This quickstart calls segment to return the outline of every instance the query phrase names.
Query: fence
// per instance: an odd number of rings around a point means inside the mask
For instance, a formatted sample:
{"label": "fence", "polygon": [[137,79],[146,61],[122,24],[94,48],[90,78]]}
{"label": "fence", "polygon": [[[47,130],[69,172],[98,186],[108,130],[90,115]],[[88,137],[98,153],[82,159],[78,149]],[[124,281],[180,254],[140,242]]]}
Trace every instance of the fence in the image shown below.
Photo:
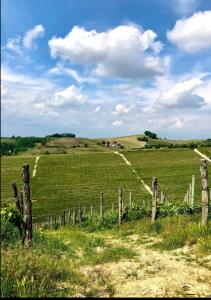
{"label": "fence", "polygon": [[[88,207],[80,204],[76,207],[73,207],[66,210],[59,211],[49,214],[36,216],[36,219],[32,217],[32,205],[29,181],[30,183],[29,165],[25,163],[22,167],[22,190],[19,194],[15,182],[12,182],[13,198],[21,215],[21,224],[19,229],[23,245],[26,239],[28,245],[32,245],[32,227],[36,228],[40,228],[44,226],[51,226],[56,225],[63,226],[67,224],[79,224],[88,216],[94,217],[97,216],[103,221],[105,215],[108,211],[118,213],[118,224],[122,224],[123,211],[125,206],[132,209],[136,204],[133,200],[133,194],[131,190],[126,198],[122,188],[119,188],[118,195],[118,202],[111,205],[111,206],[105,205],[105,200],[104,193],[100,191],[99,200],[99,205],[97,206],[92,204]],[[202,192],[201,197],[202,212],[201,217],[201,224],[206,225],[208,221],[208,216],[210,195],[210,191],[208,187],[208,172],[207,161],[201,158],[200,163],[201,187]],[[161,190],[160,197],[158,196],[158,181],[157,177],[153,177],[152,182],[152,201],[148,202],[142,201],[142,207],[147,208],[151,210],[151,223],[154,224],[158,216],[157,211],[157,204],[167,202],[166,197]],[[193,210],[194,204],[194,198],[195,176],[193,175],[187,191],[184,198],[184,202],[190,204],[190,206]],[[34,224],[32,225],[32,219]]]}

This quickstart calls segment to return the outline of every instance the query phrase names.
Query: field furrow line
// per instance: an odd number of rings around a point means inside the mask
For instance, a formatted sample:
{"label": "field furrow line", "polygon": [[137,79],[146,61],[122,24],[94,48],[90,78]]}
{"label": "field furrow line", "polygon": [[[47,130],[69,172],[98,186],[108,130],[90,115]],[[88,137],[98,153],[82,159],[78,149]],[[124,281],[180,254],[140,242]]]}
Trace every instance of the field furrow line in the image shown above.
{"label": "field furrow line", "polygon": [[206,156],[206,155],[202,153],[198,150],[195,148],[194,151],[196,153],[208,161],[211,162],[211,159]]}
{"label": "field furrow line", "polygon": [[137,173],[135,169],[134,170],[130,161],[128,161],[128,160],[123,154],[118,152],[119,151],[115,151],[114,153],[121,156],[121,157],[125,162],[125,163],[131,167],[133,173],[136,174],[137,181],[138,179],[142,184],[143,186],[150,195],[153,195],[153,193],[151,189],[140,177]]}
{"label": "field furrow line", "polygon": [[39,156],[37,157],[36,157],[34,166],[33,171],[32,177],[35,177],[36,175],[37,170],[38,162],[40,158]]}

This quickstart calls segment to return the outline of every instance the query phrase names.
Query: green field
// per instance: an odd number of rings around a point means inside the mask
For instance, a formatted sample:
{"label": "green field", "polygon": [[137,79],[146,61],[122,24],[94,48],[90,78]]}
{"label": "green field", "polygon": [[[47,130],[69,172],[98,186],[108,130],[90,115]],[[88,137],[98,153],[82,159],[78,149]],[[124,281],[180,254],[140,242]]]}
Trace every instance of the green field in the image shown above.
{"label": "green field", "polygon": [[141,178],[149,185],[151,185],[153,175],[158,178],[159,187],[159,191],[163,191],[166,196],[171,200],[177,199],[182,201],[187,190],[193,174],[195,175],[195,198],[197,202],[200,201],[200,183],[199,162],[200,158],[193,150],[189,149],[178,149],[174,150],[159,150],[161,151],[154,150],[126,152],[125,155]]}
{"label": "green field", "polygon": [[[162,190],[169,200],[183,200],[191,179],[193,173],[196,178],[196,190],[195,188],[196,201],[200,201],[199,156],[190,149],[170,149],[168,150],[156,150],[124,151],[122,152],[133,166],[128,166],[120,156],[111,152],[102,152],[78,153],[62,155],[41,155],[38,164],[37,172],[35,177],[31,177],[31,190],[33,205],[33,216],[39,216],[55,212],[74,207],[82,206],[89,210],[91,203],[96,210],[99,210],[99,204],[100,192],[104,192],[105,205],[107,209],[111,209],[112,204],[117,206],[119,186],[123,188],[124,196],[124,203],[128,203],[129,190],[132,190],[132,196],[134,201],[139,204],[144,200],[150,201],[151,197],[137,178],[137,174],[147,184],[151,187],[152,177],[157,175],[159,186],[159,193]],[[16,180],[20,190],[21,172],[21,167],[23,163],[30,163],[31,175],[36,157],[13,156],[15,157],[2,157],[1,198],[3,203],[11,201],[11,181]],[[136,174],[131,170],[135,168]]]}
{"label": "green field", "polygon": [[[128,201],[129,190],[133,190],[133,197],[136,202],[140,202],[144,199],[150,199],[149,195],[128,167],[119,156],[110,152],[108,153],[98,153],[66,155],[57,155],[41,156],[38,165],[36,176],[31,178],[31,185],[33,205],[33,213],[35,216],[62,210],[81,205],[90,210],[90,203],[97,209],[99,209],[99,205],[100,191],[104,192],[104,198],[105,204],[110,210],[112,202],[117,205],[118,197],[118,188],[122,187],[124,191],[125,202]],[[14,179],[21,177],[17,170],[21,170],[21,165],[23,162],[34,161],[36,158],[25,158],[20,159],[5,157],[2,160],[2,169],[6,176],[3,177],[2,199],[8,199],[11,193],[10,182]],[[3,170],[10,170],[11,161],[15,165],[14,172],[7,173]]]}

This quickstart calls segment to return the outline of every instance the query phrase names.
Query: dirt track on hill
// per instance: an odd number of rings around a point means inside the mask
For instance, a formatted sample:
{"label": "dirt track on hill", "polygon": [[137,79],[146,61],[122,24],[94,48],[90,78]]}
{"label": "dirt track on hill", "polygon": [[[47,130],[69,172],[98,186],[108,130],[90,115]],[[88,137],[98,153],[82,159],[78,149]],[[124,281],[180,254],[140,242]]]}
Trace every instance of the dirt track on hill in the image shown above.
{"label": "dirt track on hill", "polygon": [[87,267],[82,270],[86,273],[100,272],[106,274],[114,288],[114,297],[199,297],[207,297],[211,296],[211,256],[204,258],[199,261],[191,254],[190,256],[191,248],[185,247],[176,251],[162,251],[164,252],[157,251],[147,248],[154,239],[146,237],[140,244],[137,240],[138,236],[133,235],[128,238],[128,240],[117,239],[113,237],[108,238],[107,241],[109,243],[130,248],[136,251],[138,255],[137,258],[128,260],[122,260],[116,263],[107,263],[93,267]]}

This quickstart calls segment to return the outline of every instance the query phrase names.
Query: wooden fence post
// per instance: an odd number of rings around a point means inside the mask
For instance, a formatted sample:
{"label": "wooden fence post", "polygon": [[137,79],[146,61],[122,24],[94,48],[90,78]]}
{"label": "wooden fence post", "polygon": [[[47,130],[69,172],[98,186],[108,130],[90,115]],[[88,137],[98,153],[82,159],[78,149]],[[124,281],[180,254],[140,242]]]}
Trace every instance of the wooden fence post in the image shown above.
{"label": "wooden fence post", "polygon": [[131,210],[132,208],[132,191],[129,191],[129,206]]}
{"label": "wooden fence post", "polygon": [[67,223],[70,224],[71,214],[71,209],[68,209],[68,218]]}
{"label": "wooden fence post", "polygon": [[74,206],[73,211],[73,216],[72,214],[73,221],[73,225],[75,225],[76,221],[76,210]]}
{"label": "wooden fence post", "polygon": [[81,205],[79,205],[78,214],[78,222],[81,223]]}
{"label": "wooden fence post", "polygon": [[157,177],[153,177],[152,184],[153,195],[152,196],[152,210],[151,223],[154,224],[155,222],[157,211],[157,192],[158,186]]}
{"label": "wooden fence post", "polygon": [[60,216],[60,226],[64,225],[63,224],[63,211]]}
{"label": "wooden fence post", "polygon": [[22,244],[23,242],[23,213],[21,205],[20,196],[19,198],[17,186],[15,182],[12,182],[13,199],[14,199],[17,210],[20,212],[21,218],[21,223],[22,224],[18,225],[18,228],[21,240],[22,240]]}
{"label": "wooden fence post", "polygon": [[24,236],[26,233],[27,241],[28,245],[31,246],[32,244],[32,204],[30,194],[30,181],[29,164],[23,164],[22,169],[22,180],[23,194],[23,198],[24,210],[23,208],[24,214],[23,218],[24,226]]}
{"label": "wooden fence post", "polygon": [[91,203],[90,212],[91,218],[93,215],[93,208]]}
{"label": "wooden fence post", "polygon": [[164,194],[162,190],[161,193],[161,200],[160,198],[162,204],[164,201]]}
{"label": "wooden fence post", "polygon": [[120,188],[119,191],[119,196],[118,201],[119,199],[118,204],[118,222],[120,226],[122,219],[122,197],[123,199],[122,194],[122,188]]}
{"label": "wooden fence post", "polygon": [[201,179],[202,195],[202,214],[201,223],[202,225],[206,225],[208,220],[209,199],[209,195],[208,180],[208,174],[207,161],[204,159],[200,159],[200,175]]}
{"label": "wooden fence post", "polygon": [[195,175],[192,175],[192,181],[191,188],[192,186],[191,197],[191,206],[193,210],[194,207],[194,200],[195,186]]}
{"label": "wooden fence post", "polygon": [[100,194],[100,219],[103,220],[104,218],[104,196],[102,191]]}

